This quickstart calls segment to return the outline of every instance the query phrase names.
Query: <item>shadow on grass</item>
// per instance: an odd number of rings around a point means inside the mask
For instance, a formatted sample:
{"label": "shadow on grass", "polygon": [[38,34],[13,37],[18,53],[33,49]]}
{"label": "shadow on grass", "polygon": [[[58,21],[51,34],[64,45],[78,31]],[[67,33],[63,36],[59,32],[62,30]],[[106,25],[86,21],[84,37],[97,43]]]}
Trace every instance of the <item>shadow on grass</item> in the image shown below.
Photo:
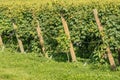
{"label": "shadow on grass", "polygon": [[[67,62],[68,61],[67,54],[65,53],[56,53],[52,55],[52,59],[58,62]],[[70,58],[70,55],[69,56]],[[71,60],[70,59],[70,61],[71,61]]]}

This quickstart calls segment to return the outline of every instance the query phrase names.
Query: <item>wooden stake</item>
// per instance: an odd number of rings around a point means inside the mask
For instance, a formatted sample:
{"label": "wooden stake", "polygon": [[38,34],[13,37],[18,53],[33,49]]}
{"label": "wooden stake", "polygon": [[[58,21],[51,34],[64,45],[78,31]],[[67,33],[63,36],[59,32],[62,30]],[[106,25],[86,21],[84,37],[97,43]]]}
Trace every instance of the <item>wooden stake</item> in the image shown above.
{"label": "wooden stake", "polygon": [[17,33],[16,34],[17,26],[14,24],[16,23],[13,23],[13,27],[15,31],[15,33],[19,46],[21,53],[24,53],[24,49],[22,41],[20,40]]}
{"label": "wooden stake", "polygon": [[1,35],[0,36],[0,46],[3,46],[3,43]]}
{"label": "wooden stake", "polygon": [[0,47],[2,48],[2,52],[4,50],[4,46],[1,35],[0,36]]}
{"label": "wooden stake", "polygon": [[[69,40],[70,40],[70,35],[67,23],[62,15],[61,14],[61,18],[64,29],[65,33],[67,36]],[[74,62],[78,61],[76,60],[76,56],[74,50],[72,42],[70,41],[70,45],[69,43],[70,47],[70,52],[72,59],[73,63]]]}
{"label": "wooden stake", "polygon": [[42,52],[46,58],[48,58],[48,54],[45,53],[44,41],[42,35],[41,29],[39,23],[38,19],[37,21],[37,27],[36,28],[39,40],[40,45],[42,50]]}
{"label": "wooden stake", "polygon": [[[94,15],[98,28],[101,35],[101,37],[104,43],[105,40],[104,37],[105,36],[103,30],[103,28],[101,24],[99,19],[97,10],[95,8],[93,11]],[[114,59],[111,52],[109,45],[107,45],[106,52],[107,50],[108,57],[111,67],[112,70],[115,70],[116,69],[116,65],[114,61]]]}
{"label": "wooden stake", "polygon": [[3,43],[1,35],[0,36],[0,46],[3,46]]}

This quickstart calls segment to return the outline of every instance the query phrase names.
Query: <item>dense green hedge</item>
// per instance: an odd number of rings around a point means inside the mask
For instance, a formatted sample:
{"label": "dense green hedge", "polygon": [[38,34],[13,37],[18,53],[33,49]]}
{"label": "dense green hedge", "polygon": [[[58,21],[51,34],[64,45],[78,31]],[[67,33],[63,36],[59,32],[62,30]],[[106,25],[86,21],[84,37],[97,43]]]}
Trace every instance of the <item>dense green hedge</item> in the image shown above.
{"label": "dense green hedge", "polygon": [[[45,41],[45,45],[47,53],[52,54],[62,53],[66,53],[65,47],[66,48],[67,47],[66,43],[68,43],[64,40],[66,40],[61,20],[60,15],[62,13],[68,23],[69,28],[71,36],[71,41],[72,41],[74,45],[75,51],[78,57],[89,58],[93,58],[99,61],[103,62],[101,58],[101,54],[105,53],[105,43],[102,42],[93,14],[93,9],[95,8],[97,9],[99,13],[99,17],[102,24],[106,33],[106,40],[110,45],[112,52],[115,53],[115,57],[116,55],[116,49],[120,47],[120,20],[120,1],[113,1],[112,3],[112,0],[104,1],[98,2],[100,1],[94,1],[94,0],[86,4],[79,3],[77,5],[73,3],[69,4],[62,2],[54,2],[49,4],[49,3],[43,6],[38,5],[36,6],[32,4],[20,5],[13,6],[4,4],[0,4],[0,33],[2,36],[5,46],[17,50],[18,48],[12,24],[12,22],[15,22],[18,27],[17,33],[19,34],[19,38],[23,41],[24,47],[26,52],[41,52],[37,35],[35,18],[38,19],[43,33],[43,37]],[[32,15],[34,14],[35,16]]]}

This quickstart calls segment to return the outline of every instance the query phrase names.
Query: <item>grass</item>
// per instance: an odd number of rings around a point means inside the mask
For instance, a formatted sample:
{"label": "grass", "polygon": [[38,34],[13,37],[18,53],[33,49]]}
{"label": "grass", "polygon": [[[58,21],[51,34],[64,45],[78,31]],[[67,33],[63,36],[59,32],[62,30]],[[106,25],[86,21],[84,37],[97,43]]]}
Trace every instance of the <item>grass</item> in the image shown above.
{"label": "grass", "polygon": [[120,78],[120,72],[118,71],[114,71],[114,72],[109,70],[109,68],[105,66],[105,67],[98,68],[98,66],[96,67],[93,65],[87,64],[85,67],[84,64],[81,62],[74,63],[62,62],[58,62],[41,57],[37,57],[39,56],[36,54],[22,54],[5,51],[6,52],[0,52],[0,80],[119,80]]}
{"label": "grass", "polygon": [[107,3],[119,3],[120,1],[120,0],[114,0],[116,1],[112,0],[103,0],[105,1],[101,0],[0,0],[0,5],[3,5],[1,6],[5,5],[9,5],[15,7],[19,5],[20,6],[25,5],[33,7],[39,7],[37,6],[41,7],[41,5],[46,5],[47,3],[47,5],[52,3],[53,2],[58,2],[64,5],[68,4],[69,6],[69,4],[76,5],[84,4],[84,5],[88,4],[88,5],[94,2],[98,2],[102,4]]}

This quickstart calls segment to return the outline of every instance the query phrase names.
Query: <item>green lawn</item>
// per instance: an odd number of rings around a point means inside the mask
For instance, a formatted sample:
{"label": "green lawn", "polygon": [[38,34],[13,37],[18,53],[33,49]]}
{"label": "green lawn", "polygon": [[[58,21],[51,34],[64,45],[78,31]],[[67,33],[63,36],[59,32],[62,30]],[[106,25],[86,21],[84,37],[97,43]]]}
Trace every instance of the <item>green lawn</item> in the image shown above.
{"label": "green lawn", "polygon": [[[52,60],[48,60],[44,58],[40,57],[37,56],[39,55],[31,54],[22,54],[13,52],[9,52],[5,51],[7,52],[0,52],[0,80],[120,80],[120,72],[118,71],[114,71],[114,72],[109,70],[109,68],[105,67],[105,66],[101,68],[97,68],[91,64],[84,66],[84,63],[80,62],[75,63],[63,62],[57,62]],[[119,70],[119,67],[118,68]]]}

